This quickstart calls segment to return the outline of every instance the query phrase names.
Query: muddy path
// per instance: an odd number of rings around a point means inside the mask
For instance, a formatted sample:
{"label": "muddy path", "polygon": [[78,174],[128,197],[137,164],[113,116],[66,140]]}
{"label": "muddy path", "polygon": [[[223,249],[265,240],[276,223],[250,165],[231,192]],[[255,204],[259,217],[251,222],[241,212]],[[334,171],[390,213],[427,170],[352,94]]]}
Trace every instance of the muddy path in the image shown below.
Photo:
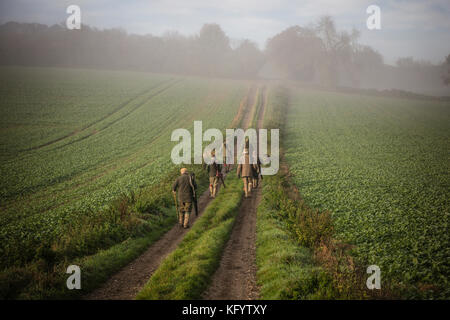
{"label": "muddy path", "polygon": [[261,106],[257,115],[256,121],[257,125],[257,129],[259,129],[263,128],[264,115],[267,101],[267,98],[268,92],[266,87],[263,87],[261,93],[261,98],[262,102]]}
{"label": "muddy path", "polygon": [[[166,256],[170,254],[178,245],[190,229],[183,229],[177,224],[150,246],[145,252],[114,275],[100,287],[83,298],[87,300],[132,300],[142,288]],[[192,211],[190,218],[190,225],[191,227],[202,214],[212,199],[209,196],[209,190],[206,190],[198,200],[199,214],[197,218]]]}
{"label": "muddy path", "polygon": [[259,289],[257,285],[256,278],[257,267],[255,259],[256,241],[256,210],[261,198],[261,192],[260,187],[252,191],[252,195],[248,198],[243,198],[231,235],[224,250],[219,267],[214,275],[210,286],[203,295],[203,299],[214,300],[252,300],[259,299]]}
{"label": "muddy path", "polygon": [[[225,250],[220,267],[216,274],[214,283],[228,282],[229,272],[239,267],[241,272],[231,274],[234,278],[231,292],[228,283],[220,285],[237,299],[258,299],[258,292],[256,281],[255,246],[256,234],[256,209],[262,193],[255,189],[251,198],[245,199],[242,204],[230,239]],[[177,248],[189,229],[183,229],[176,225],[150,246],[145,252],[114,275],[100,287],[83,298],[87,300],[126,300],[133,299],[160,265],[164,258]],[[252,122],[258,91],[256,86],[252,86],[247,96],[243,110],[242,119],[243,128],[247,128]],[[190,226],[201,216],[211,200],[207,189],[198,200],[199,216],[191,215]],[[215,289],[211,286],[214,296],[221,295],[222,288]],[[263,116],[265,101],[257,114],[258,119]],[[235,265],[236,260],[241,262],[240,266]],[[230,298],[224,295],[224,299]],[[235,250],[237,245],[239,249]]]}
{"label": "muddy path", "polygon": [[[256,211],[258,207],[262,196],[261,187],[262,180],[257,188],[252,190],[250,198],[243,198],[230,238],[227,243],[223,253],[219,267],[213,276],[211,284],[207,290],[203,293],[203,299],[214,300],[252,300],[259,299],[259,288],[257,284],[256,274],[257,270],[256,261],[256,226],[257,216]],[[266,87],[261,87],[260,92],[261,96],[260,103],[257,114],[255,115],[258,128],[262,128],[264,114],[267,102],[266,95]],[[253,119],[251,117],[247,117],[243,128],[247,128]]]}
{"label": "muddy path", "polygon": [[246,109],[245,107],[244,112],[242,115],[241,125],[242,129],[247,129],[251,123],[252,121],[253,110],[255,106],[254,105],[257,98],[256,96],[257,92],[257,86],[253,85],[250,89],[248,95],[247,94]]}
{"label": "muddy path", "polygon": [[[123,268],[100,287],[84,297],[87,300],[126,300],[133,299],[142,288],[164,259],[168,255],[175,250],[186,234],[190,229],[183,229],[175,225],[157,241],[150,246],[146,251],[133,261]],[[246,123],[251,123],[250,115],[252,114],[251,109],[254,104],[256,91],[256,87],[253,86],[246,97],[242,111],[242,121]],[[190,225],[192,226],[199,217],[201,217],[204,211],[212,199],[209,196],[209,190],[206,190],[198,200],[199,216],[191,215]],[[221,191],[219,186],[218,192]]]}

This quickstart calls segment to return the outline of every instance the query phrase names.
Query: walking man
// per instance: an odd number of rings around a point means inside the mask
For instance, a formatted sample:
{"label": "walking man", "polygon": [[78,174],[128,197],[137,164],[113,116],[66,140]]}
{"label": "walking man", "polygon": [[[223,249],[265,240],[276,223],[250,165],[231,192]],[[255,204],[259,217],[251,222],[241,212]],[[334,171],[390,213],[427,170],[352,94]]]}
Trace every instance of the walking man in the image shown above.
{"label": "walking man", "polygon": [[185,228],[189,228],[189,216],[191,212],[194,199],[195,190],[197,189],[197,185],[195,181],[188,172],[186,168],[180,169],[181,175],[177,178],[173,184],[172,191],[175,195],[178,189],[179,214],[179,224]]}
{"label": "walking man", "polygon": [[256,165],[252,164],[250,164],[250,161],[248,149],[244,149],[243,156],[243,163],[239,163],[237,169],[237,174],[239,178],[242,177],[244,184],[245,199],[246,198],[248,198],[251,191],[252,185],[252,181],[254,174],[254,173],[257,169]]}
{"label": "walking man", "polygon": [[207,170],[209,174],[209,179],[210,183],[209,185],[210,197],[215,198],[218,183],[220,174],[222,173],[222,165],[217,163],[216,162],[215,155],[213,154],[211,159],[212,163],[207,166]]}
{"label": "walking man", "polygon": [[255,165],[255,170],[253,170],[253,187],[255,190],[258,186],[259,184],[259,179],[261,172],[261,163],[258,156],[257,156],[255,152],[254,157],[255,157],[257,162]]}

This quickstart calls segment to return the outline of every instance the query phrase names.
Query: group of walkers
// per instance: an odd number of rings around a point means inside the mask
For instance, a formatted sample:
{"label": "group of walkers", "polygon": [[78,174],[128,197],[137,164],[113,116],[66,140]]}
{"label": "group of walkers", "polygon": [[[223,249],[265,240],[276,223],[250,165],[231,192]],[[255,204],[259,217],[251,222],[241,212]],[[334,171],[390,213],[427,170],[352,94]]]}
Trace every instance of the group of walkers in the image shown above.
{"label": "group of walkers", "polygon": [[[195,179],[195,175],[188,172],[185,167],[180,170],[181,175],[175,180],[172,186],[172,190],[177,208],[179,225],[186,229],[189,228],[189,216],[193,207],[198,216],[197,199],[197,185]],[[261,170],[261,164],[258,158],[256,164],[250,163],[248,147],[243,150],[243,157],[237,167],[237,174],[239,178],[242,178],[245,198],[250,197],[252,189],[256,189],[259,184],[259,179],[262,179]],[[230,165],[217,163],[214,152],[212,154],[211,163],[203,167],[207,170],[209,177],[209,197],[215,198],[219,184],[222,183],[226,188],[223,176],[223,172],[228,173],[230,169]],[[175,196],[178,190],[178,203]]]}

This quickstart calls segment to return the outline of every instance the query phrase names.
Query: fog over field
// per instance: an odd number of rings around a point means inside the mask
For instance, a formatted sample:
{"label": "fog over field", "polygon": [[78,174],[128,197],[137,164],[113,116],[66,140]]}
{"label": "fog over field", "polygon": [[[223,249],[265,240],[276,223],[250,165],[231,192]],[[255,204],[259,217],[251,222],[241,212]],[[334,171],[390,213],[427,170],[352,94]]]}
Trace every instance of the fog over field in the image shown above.
{"label": "fog over field", "polygon": [[[271,1],[232,3],[224,6],[197,1],[187,4],[171,1],[141,3],[137,0],[135,9],[119,5],[115,6],[81,1],[81,30],[68,30],[65,20],[71,15],[65,12],[69,4],[63,1],[57,4],[47,1],[28,2],[24,1],[2,2],[0,21],[0,65],[48,66],[135,70],[164,73],[218,77],[256,79],[287,79],[327,87],[343,87],[381,89],[396,89],[431,95],[450,95],[448,80],[450,72],[450,27],[445,18],[450,6],[443,1],[426,2],[412,1],[405,4],[380,3],[380,29],[368,30],[366,22],[370,15],[365,11],[370,4],[365,1],[351,1],[339,7],[328,1],[318,1],[315,5],[307,2],[301,4],[283,3],[276,4]],[[231,14],[235,19],[227,19]]]}

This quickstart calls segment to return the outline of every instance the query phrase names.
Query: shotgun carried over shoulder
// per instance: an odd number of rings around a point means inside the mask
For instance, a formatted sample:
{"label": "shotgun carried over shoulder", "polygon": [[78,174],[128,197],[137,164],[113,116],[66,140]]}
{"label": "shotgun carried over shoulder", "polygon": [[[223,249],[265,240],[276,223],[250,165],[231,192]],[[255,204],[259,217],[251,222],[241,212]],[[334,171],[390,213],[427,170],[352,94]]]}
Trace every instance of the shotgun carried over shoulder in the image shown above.
{"label": "shotgun carried over shoulder", "polygon": [[195,178],[195,174],[193,173],[189,175],[189,182],[192,189],[193,195],[193,205],[195,212],[196,216],[198,216],[198,204],[196,190],[194,186],[193,181]]}

